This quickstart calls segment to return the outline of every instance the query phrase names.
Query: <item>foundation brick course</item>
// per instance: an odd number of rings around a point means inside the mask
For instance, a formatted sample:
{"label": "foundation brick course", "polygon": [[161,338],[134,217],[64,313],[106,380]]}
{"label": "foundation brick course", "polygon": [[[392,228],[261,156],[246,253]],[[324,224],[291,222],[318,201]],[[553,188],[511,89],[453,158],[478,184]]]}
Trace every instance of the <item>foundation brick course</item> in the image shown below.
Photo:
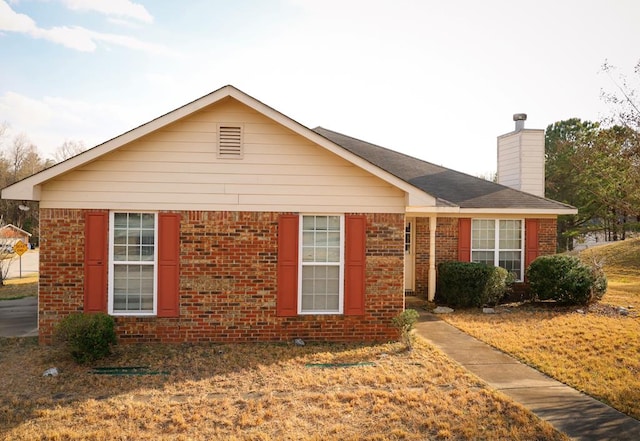
{"label": "foundation brick course", "polygon": [[[292,317],[276,317],[277,243],[278,213],[180,211],[180,316],[175,318],[116,316],[116,329],[120,342],[230,342],[283,341],[299,338],[311,341],[383,341],[397,338],[397,332],[391,325],[392,318],[404,309],[404,277],[403,270],[404,248],[404,216],[400,214],[367,214],[365,316],[325,315],[307,315]],[[65,209],[40,209],[41,230],[39,306],[40,343],[51,343],[55,326],[63,317],[71,313],[83,311],[84,247],[85,210]]]}

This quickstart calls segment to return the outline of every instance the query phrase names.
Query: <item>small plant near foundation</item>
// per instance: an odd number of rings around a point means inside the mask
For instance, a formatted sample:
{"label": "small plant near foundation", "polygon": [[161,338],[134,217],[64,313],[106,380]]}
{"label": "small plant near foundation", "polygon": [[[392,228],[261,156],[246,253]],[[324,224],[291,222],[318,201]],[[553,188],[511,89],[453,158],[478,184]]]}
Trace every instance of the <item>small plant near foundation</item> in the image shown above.
{"label": "small plant near foundation", "polygon": [[401,342],[405,345],[408,350],[412,350],[414,337],[412,333],[414,326],[418,319],[419,315],[417,311],[413,309],[407,309],[393,318],[393,325],[399,332]]}
{"label": "small plant near foundation", "polygon": [[57,328],[57,337],[65,343],[75,361],[80,364],[97,360],[108,356],[111,352],[111,345],[116,344],[115,323],[113,318],[104,313],[88,314],[77,313],[68,315],[59,324]]}

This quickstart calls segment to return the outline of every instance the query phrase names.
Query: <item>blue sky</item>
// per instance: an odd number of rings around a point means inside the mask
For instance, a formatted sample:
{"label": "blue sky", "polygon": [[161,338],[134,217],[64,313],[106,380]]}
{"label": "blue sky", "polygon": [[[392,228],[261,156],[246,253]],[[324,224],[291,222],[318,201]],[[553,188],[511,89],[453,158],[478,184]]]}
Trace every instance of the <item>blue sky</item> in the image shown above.
{"label": "blue sky", "polygon": [[633,0],[541,0],[525,2],[502,0],[386,0],[239,0],[235,1],[57,0],[0,0],[0,119],[11,126],[3,142],[24,131],[46,157],[66,140],[81,140],[90,148],[229,83],[308,127],[322,126],[477,176],[496,169],[496,136],[513,130],[512,113],[526,112],[528,128],[543,128],[556,121],[574,117],[596,120],[609,115],[610,109],[600,98],[600,90],[614,90],[612,79],[599,71],[605,59],[632,77],[633,67],[640,59],[640,2]]}

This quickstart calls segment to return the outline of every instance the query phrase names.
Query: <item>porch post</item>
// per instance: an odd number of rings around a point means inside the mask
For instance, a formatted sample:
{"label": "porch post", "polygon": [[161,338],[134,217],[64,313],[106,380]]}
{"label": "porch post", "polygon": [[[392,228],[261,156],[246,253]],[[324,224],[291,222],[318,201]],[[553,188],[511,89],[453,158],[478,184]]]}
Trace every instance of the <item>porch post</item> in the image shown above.
{"label": "porch post", "polygon": [[429,242],[429,262],[428,285],[428,300],[433,301],[435,297],[436,283],[436,267],[435,263],[436,243],[436,234],[437,216],[429,216],[429,231],[430,235]]}

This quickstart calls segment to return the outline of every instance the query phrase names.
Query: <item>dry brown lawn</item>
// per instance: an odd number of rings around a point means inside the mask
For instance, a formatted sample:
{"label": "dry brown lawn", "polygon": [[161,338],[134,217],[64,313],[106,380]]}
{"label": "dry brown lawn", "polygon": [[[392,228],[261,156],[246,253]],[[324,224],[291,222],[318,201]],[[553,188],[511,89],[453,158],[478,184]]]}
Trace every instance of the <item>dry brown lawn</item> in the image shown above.
{"label": "dry brown lawn", "polygon": [[[609,280],[609,289],[601,302],[588,308],[570,307],[563,308],[537,304],[526,304],[500,308],[495,315],[483,314],[476,310],[458,311],[445,317],[446,321],[557,379],[609,404],[624,413],[640,419],[640,298],[640,238],[610,245],[598,247],[583,253],[582,257],[589,259],[593,256],[604,258],[605,270]],[[629,314],[624,316],[617,310],[620,306],[628,308]]]}
{"label": "dry brown lawn", "polygon": [[[373,345],[311,344],[301,347],[290,344],[196,345],[117,345],[113,356],[97,364],[101,366],[148,366],[156,375],[132,376],[110,376],[91,373],[91,366],[78,366],[58,347],[39,347],[34,339],[0,339],[0,439],[23,440],[64,440],[151,439],[208,440],[213,439],[276,440],[393,440],[456,439],[563,440],[567,438],[520,406],[488,388],[420,339],[412,352],[406,352],[399,343]],[[312,363],[357,363],[372,362],[371,366],[311,368]],[[42,377],[43,371],[54,366],[60,370],[60,376]]]}

